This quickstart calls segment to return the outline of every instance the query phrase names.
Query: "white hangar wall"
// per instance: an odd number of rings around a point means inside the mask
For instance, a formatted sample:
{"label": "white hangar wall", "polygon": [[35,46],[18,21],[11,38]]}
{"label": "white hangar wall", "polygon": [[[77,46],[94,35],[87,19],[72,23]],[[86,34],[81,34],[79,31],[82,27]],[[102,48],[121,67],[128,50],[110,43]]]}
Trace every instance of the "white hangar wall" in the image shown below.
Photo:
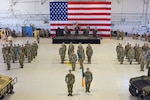
{"label": "white hangar wall", "polygon": [[[19,27],[24,26],[33,26],[39,28],[44,28],[49,29],[50,25],[49,27],[49,2],[56,1],[68,1],[66,0],[1,0],[0,7],[0,27],[9,27],[13,29],[14,28],[17,32],[19,29]],[[150,0],[87,0],[90,1],[111,1],[112,3],[112,21],[111,19],[112,25],[112,30],[114,30],[119,29],[130,33],[135,32],[141,32],[142,29],[146,27],[146,29],[149,29],[150,8],[149,7],[150,2],[147,2]],[[76,1],[74,0],[68,0],[71,1]],[[75,0],[78,1],[82,1],[80,0]],[[81,0],[84,1],[88,1],[86,0]]]}

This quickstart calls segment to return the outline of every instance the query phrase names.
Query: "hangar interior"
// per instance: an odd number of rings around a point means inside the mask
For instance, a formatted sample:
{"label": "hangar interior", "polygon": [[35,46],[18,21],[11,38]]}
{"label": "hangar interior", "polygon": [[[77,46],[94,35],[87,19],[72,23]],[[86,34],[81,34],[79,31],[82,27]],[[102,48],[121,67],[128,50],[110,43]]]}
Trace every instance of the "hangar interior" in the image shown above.
{"label": "hangar interior", "polygon": [[[73,97],[67,97],[67,86],[65,82],[65,76],[71,68],[71,65],[67,63],[68,61],[68,57],[66,53],[65,64],[60,64],[59,48],[61,47],[61,44],[52,44],[52,39],[48,34],[47,38],[40,38],[40,40],[37,57],[30,63],[24,62],[24,68],[20,70],[19,62],[11,63],[11,70],[7,71],[7,66],[3,59],[2,51],[0,48],[0,74],[13,77],[17,77],[18,81],[14,87],[14,95],[7,95],[4,100],[58,100],[81,100],[85,99],[90,100],[94,99],[95,100],[137,100],[137,98],[132,96],[129,92],[129,82],[130,78],[143,75],[147,75],[147,70],[145,67],[143,72],[140,71],[140,66],[135,60],[131,66],[126,59],[122,65],[118,62],[117,57],[116,51],[116,47],[120,42],[124,46],[129,42],[133,47],[137,42],[141,47],[145,43],[150,44],[146,41],[140,40],[136,40],[130,37],[124,37],[124,40],[118,40],[115,38],[105,38],[105,37],[101,40],[101,44],[91,44],[93,50],[92,63],[87,65],[87,58],[85,58],[84,65],[85,68],[89,68],[93,74],[93,81],[91,84],[91,93],[85,93],[85,89],[81,86],[82,74],[81,69],[79,69],[79,63],[76,64],[76,71],[72,72],[75,76],[75,83],[73,89]],[[64,1],[68,1],[66,0],[2,0],[0,4],[0,29],[7,28],[11,30],[15,30],[17,38],[13,38],[13,44],[24,44],[28,41],[31,43],[35,41],[35,37],[34,39],[32,33],[30,37],[21,37],[23,32],[23,27],[40,29],[44,29],[49,31],[50,27],[50,15],[49,2]],[[128,34],[133,34],[138,32],[140,34],[149,33],[150,10],[149,5],[150,4],[149,0],[92,0],[93,1],[100,1],[104,2],[106,1],[111,2],[111,30],[116,30],[118,29],[125,32],[128,32]],[[0,39],[1,46],[7,42],[2,39]],[[69,1],[91,1],[91,0],[67,0]],[[77,50],[78,44],[74,44],[75,46],[75,53]],[[82,44],[85,49],[88,44]],[[66,44],[68,49],[68,44]]]}

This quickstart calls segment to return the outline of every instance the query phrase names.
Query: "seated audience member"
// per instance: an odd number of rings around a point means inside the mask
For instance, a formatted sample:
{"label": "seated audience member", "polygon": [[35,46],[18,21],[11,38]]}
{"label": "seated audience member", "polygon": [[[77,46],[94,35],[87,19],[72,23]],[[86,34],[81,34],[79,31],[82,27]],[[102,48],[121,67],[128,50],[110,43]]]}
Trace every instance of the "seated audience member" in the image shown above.
{"label": "seated audience member", "polygon": [[87,26],[85,30],[84,28],[83,34],[85,35],[89,35],[90,30],[90,26]]}
{"label": "seated audience member", "polygon": [[96,27],[95,28],[93,31],[93,37],[97,37],[97,33],[98,31]]}
{"label": "seated audience member", "polygon": [[64,28],[65,33],[67,36],[70,35],[70,31],[66,25]]}

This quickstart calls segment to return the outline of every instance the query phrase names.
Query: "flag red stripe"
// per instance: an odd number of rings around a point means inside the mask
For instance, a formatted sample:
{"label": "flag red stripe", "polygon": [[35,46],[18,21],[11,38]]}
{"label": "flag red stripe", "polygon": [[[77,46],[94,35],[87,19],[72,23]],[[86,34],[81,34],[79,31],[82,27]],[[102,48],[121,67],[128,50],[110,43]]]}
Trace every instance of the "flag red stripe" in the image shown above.
{"label": "flag red stripe", "polygon": [[111,15],[111,13],[68,13],[68,15]]}
{"label": "flag red stripe", "polygon": [[[93,26],[111,26],[111,24],[79,24],[79,26],[88,26],[86,25]],[[73,26],[73,24],[49,24],[52,26]]]}
{"label": "flag red stripe", "polygon": [[[106,31],[107,32],[111,30],[109,29],[98,29],[98,31]],[[51,29],[51,31],[56,31],[58,29]],[[81,31],[85,30],[83,29],[79,30]],[[90,29],[90,31],[93,31],[93,29]],[[73,29],[69,29],[72,31],[73,31]]]}
{"label": "flag red stripe", "polygon": [[110,21],[112,19],[108,18],[68,18],[68,20],[70,20],[80,21],[83,20],[81,21],[86,20],[88,21],[89,20],[92,21],[90,20],[102,21],[100,20],[106,21]]}
{"label": "flag red stripe", "polygon": [[110,5],[112,3],[110,2],[68,2],[69,5],[74,4],[78,4],[76,5],[81,4],[89,4],[87,5],[91,4],[89,5],[94,4],[106,4]]}
{"label": "flag red stripe", "polygon": [[111,10],[111,8],[68,8],[68,10]]}

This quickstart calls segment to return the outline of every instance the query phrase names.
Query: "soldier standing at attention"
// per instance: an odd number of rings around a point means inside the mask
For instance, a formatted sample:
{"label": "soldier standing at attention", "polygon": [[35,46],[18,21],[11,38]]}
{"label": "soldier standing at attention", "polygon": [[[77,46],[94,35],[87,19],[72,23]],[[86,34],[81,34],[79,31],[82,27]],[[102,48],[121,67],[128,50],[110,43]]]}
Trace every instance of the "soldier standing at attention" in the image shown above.
{"label": "soldier standing at attention", "polygon": [[132,62],[135,56],[135,52],[133,48],[134,47],[131,47],[128,52],[128,60],[130,63],[131,65],[132,63]]}
{"label": "soldier standing at attention", "polygon": [[128,53],[128,52],[130,48],[130,44],[128,42],[127,45],[125,47],[125,55],[128,60],[128,55],[127,57]]}
{"label": "soldier standing at attention", "polygon": [[7,70],[10,70],[11,66],[10,63],[11,59],[11,55],[7,52],[9,51],[6,51],[6,56],[5,54],[6,57],[4,58],[6,58]]}
{"label": "soldier standing at attention", "polygon": [[24,57],[24,53],[21,51],[19,51],[19,54],[18,59],[20,64],[20,68],[23,68],[24,64],[23,65],[25,58]]}
{"label": "soldier standing at attention", "polygon": [[120,64],[123,64],[124,56],[124,50],[122,46],[121,44],[118,52]]}
{"label": "soldier standing at attention", "polygon": [[68,48],[68,53],[69,63],[71,63],[71,61],[70,57],[72,53],[74,50],[74,46],[71,41]]}
{"label": "soldier standing at attention", "polygon": [[72,71],[75,71],[76,62],[77,60],[77,56],[74,52],[74,50],[70,56],[70,60],[72,65]]}
{"label": "soldier standing at attention", "polygon": [[90,44],[88,44],[88,46],[86,48],[86,53],[88,60],[88,64],[91,64],[91,58],[93,54],[93,50]]}
{"label": "soldier standing at attention", "polygon": [[4,60],[6,60],[5,56],[6,58],[5,54],[6,55],[5,45],[4,44],[2,48],[2,52],[4,63],[7,62]]}
{"label": "soldier standing at attention", "polygon": [[65,55],[65,50],[63,45],[62,45],[59,50],[59,54],[61,58],[61,64],[64,63]]}
{"label": "soldier standing at attention", "polygon": [[64,57],[64,61],[65,59],[65,58],[67,47],[63,41],[62,46],[64,50],[64,55],[65,53]]}
{"label": "soldier standing at attention", "polygon": [[80,69],[82,69],[84,60],[85,60],[85,56],[84,49],[82,46],[79,46],[77,52],[78,56],[78,60],[80,64]]}
{"label": "soldier standing at attention", "polygon": [[84,73],[85,81],[85,85],[86,91],[84,92],[90,92],[90,85],[93,79],[92,71],[91,73],[89,70],[89,68],[86,69],[88,70]]}
{"label": "soldier standing at attention", "polygon": [[145,54],[143,52],[140,56],[139,61],[140,59],[140,71],[144,71],[145,58]]}
{"label": "soldier standing at attention", "polygon": [[68,71],[70,72],[66,75],[65,80],[66,84],[67,83],[68,92],[68,96],[74,96],[72,95],[73,89],[73,85],[75,81],[75,77],[71,72],[71,70]]}
{"label": "soldier standing at attention", "polygon": [[116,47],[117,58],[119,62],[119,49],[121,45],[120,42]]}

